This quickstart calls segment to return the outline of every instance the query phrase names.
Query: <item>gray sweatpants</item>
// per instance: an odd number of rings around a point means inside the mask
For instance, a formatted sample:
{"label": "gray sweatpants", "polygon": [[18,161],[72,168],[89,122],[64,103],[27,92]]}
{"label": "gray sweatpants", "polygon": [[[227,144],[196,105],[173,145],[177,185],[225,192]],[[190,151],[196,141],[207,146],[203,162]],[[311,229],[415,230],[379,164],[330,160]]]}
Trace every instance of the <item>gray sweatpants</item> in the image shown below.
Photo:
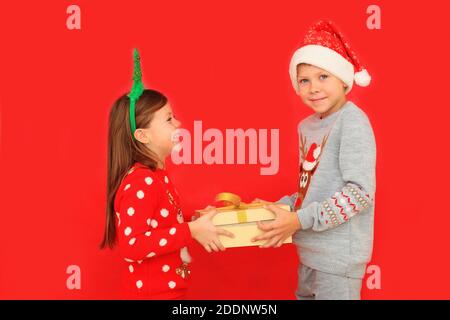
{"label": "gray sweatpants", "polygon": [[358,279],[321,272],[310,268],[304,265],[300,265],[298,275],[299,279],[296,295],[298,300],[360,300],[360,293],[362,285],[362,279]]}

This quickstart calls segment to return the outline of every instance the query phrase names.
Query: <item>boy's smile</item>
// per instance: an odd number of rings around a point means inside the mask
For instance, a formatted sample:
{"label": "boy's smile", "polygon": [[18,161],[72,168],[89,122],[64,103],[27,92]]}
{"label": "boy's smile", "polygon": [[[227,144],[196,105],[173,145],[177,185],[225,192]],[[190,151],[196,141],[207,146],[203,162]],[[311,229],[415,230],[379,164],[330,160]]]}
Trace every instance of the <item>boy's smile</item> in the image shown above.
{"label": "boy's smile", "polygon": [[324,100],[328,98],[326,97],[320,97],[318,98],[312,98],[308,99],[310,100],[312,104],[318,105],[323,102],[326,101]]}
{"label": "boy's smile", "polygon": [[323,118],[334,112],[339,110],[346,103],[345,91],[346,85],[341,80],[330,73],[320,68],[306,64],[301,64],[297,66],[297,80],[299,84],[299,94],[303,102],[317,113],[321,114]]}

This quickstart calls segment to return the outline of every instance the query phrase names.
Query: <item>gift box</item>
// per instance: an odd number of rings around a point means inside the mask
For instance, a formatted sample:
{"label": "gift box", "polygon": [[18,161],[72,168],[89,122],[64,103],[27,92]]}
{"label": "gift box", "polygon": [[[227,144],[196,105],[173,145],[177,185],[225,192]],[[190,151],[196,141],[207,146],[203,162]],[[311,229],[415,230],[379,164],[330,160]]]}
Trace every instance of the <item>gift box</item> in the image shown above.
{"label": "gift box", "polygon": [[[212,219],[213,224],[219,228],[227,230],[234,234],[234,238],[220,235],[219,238],[225,248],[239,247],[256,246],[264,244],[267,240],[263,240],[252,242],[251,239],[263,233],[258,227],[256,222],[260,221],[263,223],[273,221],[276,215],[269,210],[263,207],[270,202],[245,203],[241,202],[239,196],[229,193],[221,193],[216,196],[216,202],[221,201],[229,205],[215,208],[218,212]],[[290,211],[289,205],[275,204],[279,207],[285,210]],[[288,237],[283,243],[292,243],[292,237]],[[205,210],[197,210],[197,213],[201,215],[205,213]]]}

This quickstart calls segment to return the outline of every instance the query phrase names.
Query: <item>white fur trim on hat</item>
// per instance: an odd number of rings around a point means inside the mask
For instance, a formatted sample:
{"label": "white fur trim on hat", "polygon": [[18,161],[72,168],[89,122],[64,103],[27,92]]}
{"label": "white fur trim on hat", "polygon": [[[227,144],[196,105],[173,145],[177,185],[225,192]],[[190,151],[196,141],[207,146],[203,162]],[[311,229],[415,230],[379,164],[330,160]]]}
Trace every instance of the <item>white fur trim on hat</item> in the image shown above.
{"label": "white fur trim on hat", "polygon": [[346,93],[350,92],[352,88],[355,75],[354,74],[354,66],[340,54],[333,50],[323,46],[317,45],[306,45],[296,50],[291,59],[289,70],[292,84],[297,94],[299,94],[299,88],[297,78],[297,66],[302,63],[309,64],[324,69],[340,79],[347,85]]}
{"label": "white fur trim on hat", "polygon": [[317,161],[310,162],[305,160],[302,165],[302,166],[305,171],[311,171],[315,166],[317,162]]}

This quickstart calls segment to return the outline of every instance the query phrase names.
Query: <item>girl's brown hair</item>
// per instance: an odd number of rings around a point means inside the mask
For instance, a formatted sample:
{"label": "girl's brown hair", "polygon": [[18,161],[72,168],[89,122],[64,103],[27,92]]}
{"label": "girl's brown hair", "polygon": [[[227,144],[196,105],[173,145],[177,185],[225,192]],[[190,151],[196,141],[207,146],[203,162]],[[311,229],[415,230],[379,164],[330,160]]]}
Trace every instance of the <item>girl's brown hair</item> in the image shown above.
{"label": "girl's brown hair", "polygon": [[[108,146],[107,181],[107,193],[106,222],[103,240],[100,246],[101,249],[108,247],[113,248],[116,242],[116,235],[114,201],[116,192],[124,176],[135,162],[139,162],[152,170],[156,170],[159,161],[156,155],[148,149],[145,145],[134,139],[131,133],[129,116],[130,100],[127,95],[123,95],[113,105],[109,115]],[[148,128],[155,112],[167,104],[168,100],[163,94],[157,91],[146,89],[136,103],[135,116],[136,114],[136,128]]]}

